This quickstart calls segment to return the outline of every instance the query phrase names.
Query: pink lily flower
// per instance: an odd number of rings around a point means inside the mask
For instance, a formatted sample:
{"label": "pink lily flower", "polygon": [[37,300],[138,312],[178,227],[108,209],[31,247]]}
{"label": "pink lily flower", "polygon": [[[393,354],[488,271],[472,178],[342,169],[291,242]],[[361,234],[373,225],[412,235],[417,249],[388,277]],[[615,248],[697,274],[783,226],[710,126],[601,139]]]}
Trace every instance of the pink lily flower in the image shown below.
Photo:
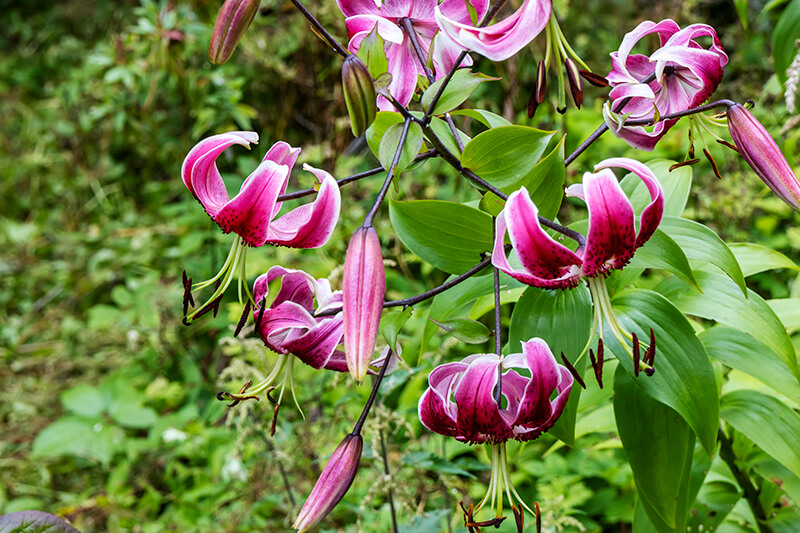
{"label": "pink lily flower", "polygon": [[[696,107],[708,99],[720,83],[728,58],[714,29],[706,24],[694,24],[682,29],[673,20],[667,19],[658,23],[644,21],[624,37],[619,50],[611,53],[612,69],[606,78],[613,88],[609,95],[611,101],[603,108],[606,122],[613,133],[637,149],[650,151],[678,120],[659,121],[660,116],[682,111]],[[633,48],[642,38],[654,34],[658,35],[661,47],[649,56],[631,53]],[[656,124],[649,130],[642,126],[624,126],[624,120],[629,119],[656,119]],[[708,36],[713,40],[708,49],[702,47],[695,39]],[[630,99],[619,112],[613,111],[624,99]],[[653,74],[656,78],[647,84],[641,82]]]}
{"label": "pink lily flower", "polygon": [[[274,266],[256,279],[254,286],[254,296],[256,303],[253,314],[258,334],[268,347],[279,354],[293,354],[303,362],[316,369],[323,368],[346,373],[347,367],[344,352],[336,348],[343,342],[343,321],[341,312],[329,317],[316,317],[315,314],[342,307],[342,291],[332,291],[328,279],[315,279],[303,271]],[[269,292],[269,282],[282,277],[280,291],[268,308],[261,306]]]}
{"label": "pink lily flower", "polygon": [[511,439],[526,441],[534,440],[553,426],[565,408],[574,379],[567,367],[557,364],[548,344],[543,339],[535,338],[522,343],[522,352],[503,357],[493,354],[477,354],[469,356],[461,361],[437,366],[428,377],[429,386],[420,399],[417,410],[422,424],[431,431],[465,442],[480,444],[487,443],[491,448],[492,472],[487,493],[477,506],[465,510],[465,520],[470,523],[474,522],[474,515],[488,502],[499,519],[503,506],[503,494],[508,494],[519,532],[523,521],[522,507],[536,515],[519,495],[512,484],[506,450],[506,442]]}
{"label": "pink lily flower", "polygon": [[[434,14],[434,10],[439,10],[455,21],[466,23],[471,22],[467,1],[475,8],[478,18],[483,17],[488,7],[488,0],[445,0],[438,6],[436,0],[336,0],[346,18],[345,23],[350,39],[347,49],[353,53],[357,52],[364,38],[377,26],[378,33],[384,41],[389,73],[393,76],[388,88],[391,95],[402,105],[407,105],[412,99],[417,83],[417,76],[425,76],[425,72],[402,25],[402,19],[408,18],[426,57],[430,54],[430,49],[433,45],[433,61],[436,79],[444,77],[453,65],[462,48],[445,34],[437,35],[438,29]],[[378,97],[378,103],[380,110],[392,110],[392,105],[383,97]],[[468,57],[461,65],[467,66],[473,63]]]}
{"label": "pink lily flower", "polygon": [[[527,441],[537,438],[554,424],[563,411],[574,380],[568,369],[558,364],[546,342],[537,338],[522,343],[522,352],[501,358],[494,354],[474,354],[458,362],[440,365],[432,371],[429,377],[429,388],[423,393],[418,406],[419,418],[426,428],[440,434],[453,437],[462,442],[496,444],[512,439]],[[506,408],[500,406],[500,396],[505,397]],[[550,400],[553,390],[557,396]],[[523,369],[522,374],[515,369]]]}
{"label": "pink lily flower", "polygon": [[206,211],[225,233],[236,232],[248,246],[259,247],[267,243],[297,248],[315,248],[324,245],[332,234],[339,216],[341,202],[339,189],[334,178],[327,172],[304,164],[305,169],[313,173],[321,183],[316,201],[312,204],[301,206],[274,220],[283,205],[276,199],[286,190],[291,170],[301,150],[283,142],[276,142],[265,156],[261,163],[244,182],[238,195],[231,199],[216,165],[216,160],[225,149],[235,144],[246,146],[258,142],[258,135],[253,132],[231,132],[210,137],[200,142],[192,149],[184,160],[181,173],[185,185]]}
{"label": "pink lily flower", "polygon": [[[512,277],[526,284],[548,289],[557,288],[565,289],[576,286],[582,277],[595,278],[604,276],[609,270],[623,268],[633,256],[636,249],[643,245],[654,233],[663,216],[664,198],[662,187],[650,169],[635,160],[624,158],[610,158],[594,167],[597,172],[584,174],[583,183],[570,186],[566,195],[578,197],[586,202],[589,212],[589,229],[585,244],[574,252],[548,235],[538,222],[538,210],[524,187],[510,195],[504,208],[497,218],[492,264]],[[634,224],[634,209],[609,167],[619,167],[630,171],[643,180],[651,196],[651,202],[642,210],[638,233]],[[523,268],[516,268],[511,265],[504,251],[504,241],[507,230],[513,247],[512,252],[518,259]]]}
{"label": "pink lily flower", "polygon": [[552,0],[525,0],[520,8],[513,14],[504,20],[485,27],[477,27],[469,20],[459,20],[449,15],[443,8],[444,4],[436,8],[436,20],[443,33],[464,49],[476,52],[494,61],[502,61],[514,55],[531,42],[546,27],[551,16],[552,8]]}
{"label": "pink lily flower", "polygon": [[800,210],[800,182],[778,147],[776,142],[760,122],[743,106],[739,104],[728,107],[727,114],[729,130],[736,146],[741,154],[754,171],[771,190],[788,205],[796,210]]}

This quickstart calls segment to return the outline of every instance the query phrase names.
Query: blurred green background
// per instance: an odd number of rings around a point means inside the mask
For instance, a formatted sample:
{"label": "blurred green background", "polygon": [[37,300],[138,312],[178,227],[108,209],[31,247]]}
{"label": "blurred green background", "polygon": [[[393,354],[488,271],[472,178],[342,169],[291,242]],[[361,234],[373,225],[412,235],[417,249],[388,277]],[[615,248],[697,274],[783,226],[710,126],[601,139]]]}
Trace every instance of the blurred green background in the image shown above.
{"label": "blurred green background", "polygon": [[[226,299],[216,320],[208,317],[188,328],[181,325],[181,270],[200,280],[217,271],[231,242],[204,213],[179,180],[180,165],[187,151],[204,136],[231,130],[255,130],[262,140],[251,152],[231,147],[219,161],[231,188],[237,188],[273,141],[284,140],[304,148],[299,160],[329,170],[338,178],[378,165],[374,158],[352,139],[339,81],[341,61],[313,33],[288,1],[264,0],[259,14],[231,61],[220,67],[208,63],[207,46],[219,2],[206,0],[86,2],[37,0],[3,7],[0,64],[0,473],[0,514],[32,508],[66,516],[82,531],[279,531],[287,529],[329,455],[357,417],[370,386],[355,387],[347,377],[295,366],[295,387],[305,420],[286,396],[274,438],[269,438],[270,404],[250,402],[229,410],[214,395],[270,370],[274,357],[252,336],[231,336],[242,308]],[[483,451],[424,433],[416,417],[416,402],[433,365],[480,350],[441,336],[420,347],[424,319],[409,320],[401,340],[408,365],[388,379],[366,429],[365,457],[354,487],[321,529],[333,531],[388,531],[387,489],[393,490],[402,531],[431,532],[461,528],[455,505],[467,495],[480,499],[488,471]],[[713,24],[731,58],[717,96],[757,102],[756,114],[774,134],[795,166],[798,134],[771,69],[769,36],[782,9],[763,10],[765,2],[749,2],[746,32],[732,2],[719,0],[675,2],[555,2],[567,37],[593,70],[604,75],[623,35],[644,19]],[[629,531],[635,490],[624,456],[600,420],[598,430],[579,439],[580,449],[562,448],[543,455],[557,441],[548,435],[524,447],[512,446],[518,490],[528,499],[542,502],[547,527],[555,531]],[[689,215],[715,229],[727,242],[758,241],[800,260],[800,222],[727,148],[710,145],[725,179],[716,179],[707,160],[696,165]],[[502,81],[481,86],[471,104],[520,123],[567,132],[568,151],[600,123],[604,90],[588,87],[583,111],[558,115],[546,104],[532,121],[524,116],[542,43],[536,42],[514,59],[497,65],[476,60],[478,70],[503,77]],[[343,215],[337,232],[325,249],[301,251],[267,248],[249,253],[251,280],[277,263],[335,279],[347,243],[383,179],[379,176],[343,188]],[[388,262],[388,298],[405,297],[442,283],[446,275],[419,263],[393,236],[386,212],[377,224]],[[437,160],[399,179],[394,197],[476,199],[474,192]],[[570,183],[600,159],[618,155],[682,159],[688,146],[685,127],[678,126],[652,154],[639,154],[607,135],[568,170]],[[800,289],[789,270],[750,277],[750,286],[766,297],[783,298]],[[344,42],[344,22],[332,0],[308,6]],[[379,452],[381,434],[386,438],[393,481],[386,482]],[[289,189],[310,187],[314,177],[298,170]]]}

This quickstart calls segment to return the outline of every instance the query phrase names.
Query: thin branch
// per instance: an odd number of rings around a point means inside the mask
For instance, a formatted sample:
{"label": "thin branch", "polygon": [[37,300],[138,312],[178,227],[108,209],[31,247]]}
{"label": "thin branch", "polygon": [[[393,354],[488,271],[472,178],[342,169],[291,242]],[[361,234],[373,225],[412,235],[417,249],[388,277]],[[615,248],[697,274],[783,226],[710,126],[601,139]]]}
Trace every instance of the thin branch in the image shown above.
{"label": "thin branch", "polygon": [[752,511],[757,523],[760,533],[772,533],[772,528],[766,523],[767,519],[767,515],[760,502],[758,490],[755,488],[747,474],[740,469],[736,463],[736,458],[733,451],[731,439],[726,435],[724,431],[720,428],[718,432],[718,439],[720,443],[720,457],[729,467],[737,482],[742,488],[744,493],[744,497]]}
{"label": "thin branch", "polygon": [[382,187],[377,196],[370,210],[365,217],[361,227],[366,228],[371,227],[375,216],[385,197],[392,180],[406,141],[411,120],[406,118],[403,125],[397,148],[394,155],[392,162],[387,172],[387,176]]}
{"label": "thin branch", "polygon": [[372,390],[363,410],[351,433],[353,435],[360,435],[362,429],[368,414],[377,396],[377,393],[393,355],[391,348],[389,348],[384,362],[379,373],[376,378]]}
{"label": "thin branch", "polygon": [[316,33],[324,38],[332,49],[345,58],[349,55],[348,51],[337,41],[307,9],[299,0],[290,0],[295,6],[306,18],[311,24]]}
{"label": "thin branch", "polygon": [[495,310],[494,314],[495,322],[495,353],[499,358],[502,354],[501,316],[500,309],[500,290],[499,269],[493,266],[494,284],[494,298]]}
{"label": "thin branch", "polygon": [[[391,478],[383,430],[379,430],[379,435],[383,460],[385,476],[389,479]],[[387,492],[388,500],[390,507],[393,530],[394,533],[398,533],[398,529],[392,489],[390,484]]]}

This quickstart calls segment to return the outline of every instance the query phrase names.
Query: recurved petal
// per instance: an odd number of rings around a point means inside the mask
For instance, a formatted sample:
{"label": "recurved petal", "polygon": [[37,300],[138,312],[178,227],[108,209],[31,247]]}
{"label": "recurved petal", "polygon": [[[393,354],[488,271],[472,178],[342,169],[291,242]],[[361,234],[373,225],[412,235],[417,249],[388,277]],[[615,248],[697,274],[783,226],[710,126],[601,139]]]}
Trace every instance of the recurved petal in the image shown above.
{"label": "recurved petal", "polygon": [[[566,247],[552,239],[542,228],[538,220],[538,209],[531,200],[527,188],[523,187],[510,195],[503,210],[497,218],[496,225],[492,264],[512,277],[526,284],[544,288],[570,288],[579,282],[581,258]],[[504,250],[504,238],[507,229],[514,251],[522,264],[523,270],[515,269],[509,262]]]}
{"label": "recurved petal", "polygon": [[[271,161],[279,165],[284,165],[288,167],[290,174],[297,159],[301,151],[301,148],[295,148],[283,141],[277,141],[265,155],[262,161]],[[277,215],[282,205],[282,202],[276,202],[272,215],[272,219]],[[284,183],[279,195],[284,194],[288,183],[288,178]]]}
{"label": "recurved petal", "polygon": [[212,136],[201,141],[192,148],[184,160],[181,171],[183,182],[196,199],[200,202],[212,218],[229,199],[227,191],[214,162],[225,149],[235,144],[239,144],[248,147],[250,143],[258,143],[258,135],[254,132],[240,132],[236,131]]}
{"label": "recurved petal", "polygon": [[246,243],[253,247],[261,247],[267,240],[268,231],[277,197],[285,187],[285,183],[288,179],[289,167],[277,164],[269,160],[264,160],[245,181],[238,195],[226,204],[217,214],[214,219],[225,233],[234,232],[241,236]]}
{"label": "recurved petal", "polygon": [[338,5],[343,14],[347,17],[363,14],[368,14],[379,15],[379,4],[377,4],[375,0],[337,0]]}
{"label": "recurved petal", "polygon": [[[327,366],[338,345],[342,343],[343,333],[343,324],[341,316],[320,319],[318,323],[301,336],[293,339],[284,344],[285,349],[313,368],[319,369]],[[347,371],[346,363],[344,368],[339,367],[338,371]]]}
{"label": "recurved petal", "polygon": [[431,431],[448,436],[458,436],[457,419],[457,407],[453,399],[454,390],[461,378],[464,371],[468,368],[468,364],[462,361],[439,365],[428,376],[429,387],[420,399],[418,406],[418,414],[423,425]]}
{"label": "recurved petal", "polygon": [[436,20],[442,30],[463,48],[477,52],[494,61],[502,61],[514,55],[533,40],[545,27],[550,17],[552,6],[552,0],[525,0],[520,8],[507,18],[497,23],[481,28],[468,23],[463,23],[445,16],[437,5],[436,14]]}
{"label": "recurved petal", "polygon": [[291,301],[287,301],[275,307],[264,310],[257,310],[253,312],[257,319],[259,328],[257,333],[267,346],[276,352],[284,354],[292,351],[287,348],[288,343],[302,336],[311,329],[317,326],[317,321],[301,306]]}
{"label": "recurved petal", "polygon": [[501,408],[498,402],[501,391],[496,389],[502,366],[501,359],[493,354],[486,354],[470,362],[454,393],[454,398],[457,405],[457,426],[464,439],[473,443],[492,442],[503,442],[512,437],[512,426],[501,413]]}
{"label": "recurved petal", "polygon": [[617,113],[613,113],[608,102],[605,102],[603,109],[603,114],[605,122],[611,132],[617,137],[623,140],[634,148],[645,151],[652,151],[658,142],[678,120],[676,119],[657,122],[649,131],[644,126],[627,126],[622,123],[623,117]]}
{"label": "recurved petal", "polygon": [[278,277],[282,277],[279,293],[271,303],[271,307],[275,307],[286,301],[292,301],[310,312],[314,310],[313,301],[317,291],[317,282],[313,277],[301,270],[289,269],[279,266],[273,266],[268,271],[257,278],[254,285],[254,297],[256,305],[260,305],[264,298],[268,293],[268,284]]}
{"label": "recurved petal", "polygon": [[663,215],[665,201],[663,189],[655,174],[643,163],[629,158],[609,158],[595,166],[595,171],[611,167],[619,167],[630,171],[639,177],[645,184],[651,197],[651,201],[642,211],[640,218],[639,230],[637,234],[635,248],[640,247],[651,237],[659,225]]}
{"label": "recurved petal", "polygon": [[622,268],[631,258],[635,250],[636,238],[634,223],[634,209],[611,170],[605,169],[595,173],[585,173],[583,179],[583,192],[589,213],[589,226],[583,258],[583,271],[586,276],[593,277],[602,275],[611,268]]}
{"label": "recurved petal", "polygon": [[521,344],[526,366],[530,372],[531,376],[526,385],[524,394],[520,402],[519,408],[513,424],[543,430],[548,428],[543,426],[552,419],[553,409],[550,399],[551,394],[558,384],[560,380],[559,366],[546,342],[539,338],[535,338]]}
{"label": "recurved petal", "polygon": [[316,200],[312,203],[298,207],[272,222],[269,226],[267,233],[266,241],[271,244],[297,248],[316,248],[324,245],[333,233],[339,216],[341,204],[341,198],[339,189],[335,179],[327,172],[305,165],[305,169],[315,174],[320,181],[321,185]]}

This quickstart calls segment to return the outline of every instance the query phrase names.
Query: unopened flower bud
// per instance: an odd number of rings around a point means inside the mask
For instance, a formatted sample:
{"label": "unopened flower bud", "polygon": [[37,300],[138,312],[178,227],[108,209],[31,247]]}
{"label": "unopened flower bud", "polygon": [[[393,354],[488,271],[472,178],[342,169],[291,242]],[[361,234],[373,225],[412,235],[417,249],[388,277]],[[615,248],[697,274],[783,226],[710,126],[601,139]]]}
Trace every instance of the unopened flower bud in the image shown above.
{"label": "unopened flower bud", "polygon": [[385,294],[385,276],[380,243],[375,229],[361,227],[355,233],[350,242],[346,255],[343,276],[343,304],[344,340],[347,366],[353,378],[360,383],[366,374],[375,346]]}
{"label": "unopened flower bud", "polygon": [[363,439],[361,435],[349,434],[336,448],[300,512],[292,527],[297,529],[302,533],[317,524],[336,506],[346,493],[353,481],[359,465],[363,444]]}
{"label": "unopened flower bud", "polygon": [[371,76],[365,64],[355,55],[350,54],[345,60],[342,68],[343,88],[346,106],[350,117],[352,133],[357,137],[364,133],[374,119],[377,111],[375,87]]}
{"label": "unopened flower bud", "polygon": [[795,209],[800,211],[800,182],[772,137],[758,120],[743,105],[735,104],[728,108],[727,113],[729,130],[736,146],[743,157],[765,184],[779,197],[786,203]]}
{"label": "unopened flower bud", "polygon": [[219,12],[211,38],[209,48],[209,58],[212,63],[219,65],[224,64],[231,56],[242,37],[252,22],[259,8],[260,0],[226,0]]}
{"label": "unopened flower bud", "polygon": [[568,57],[565,61],[566,72],[569,86],[573,100],[577,108],[580,109],[583,102],[583,97],[584,85],[583,78],[575,61]]}

